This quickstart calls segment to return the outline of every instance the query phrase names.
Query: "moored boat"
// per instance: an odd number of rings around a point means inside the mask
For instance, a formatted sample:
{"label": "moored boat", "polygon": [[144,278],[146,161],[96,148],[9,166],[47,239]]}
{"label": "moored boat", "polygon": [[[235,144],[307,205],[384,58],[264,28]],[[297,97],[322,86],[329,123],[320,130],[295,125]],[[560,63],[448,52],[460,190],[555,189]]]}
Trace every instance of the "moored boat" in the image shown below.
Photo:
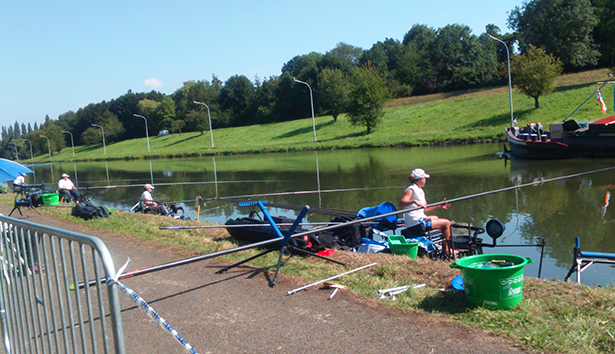
{"label": "moored boat", "polygon": [[507,140],[510,146],[510,152],[513,156],[526,159],[557,159],[582,157],[587,158],[596,158],[615,157],[615,115],[591,122],[578,122],[574,120],[568,120],[550,124],[550,129],[546,131],[540,123],[529,123],[525,128],[511,127],[506,127]]}

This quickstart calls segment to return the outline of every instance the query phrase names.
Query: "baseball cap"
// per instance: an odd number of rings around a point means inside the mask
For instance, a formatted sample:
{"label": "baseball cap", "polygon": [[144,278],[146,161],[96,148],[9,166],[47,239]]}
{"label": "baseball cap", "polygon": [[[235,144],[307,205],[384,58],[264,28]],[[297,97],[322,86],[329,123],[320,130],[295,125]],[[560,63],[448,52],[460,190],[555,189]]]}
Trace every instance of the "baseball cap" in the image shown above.
{"label": "baseball cap", "polygon": [[145,184],[144,187],[144,189],[154,189],[155,187],[153,185],[149,184]]}
{"label": "baseball cap", "polygon": [[411,174],[415,179],[428,178],[431,176],[425,172],[423,169],[417,168],[418,169],[414,169]]}
{"label": "baseball cap", "polygon": [[69,175],[65,173],[61,175],[62,178],[67,177],[69,177]]}

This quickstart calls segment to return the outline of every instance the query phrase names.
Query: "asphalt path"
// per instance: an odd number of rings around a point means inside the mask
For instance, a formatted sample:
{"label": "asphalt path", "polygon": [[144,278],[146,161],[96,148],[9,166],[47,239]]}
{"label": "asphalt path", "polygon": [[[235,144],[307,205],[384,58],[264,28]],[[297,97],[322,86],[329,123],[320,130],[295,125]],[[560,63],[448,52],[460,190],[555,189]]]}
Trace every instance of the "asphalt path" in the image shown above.
{"label": "asphalt path", "polygon": [[[275,288],[269,286],[275,267],[265,270],[248,266],[232,269],[222,274],[214,274],[221,266],[217,260],[206,260],[127,279],[121,281],[147,301],[198,353],[482,353],[523,353],[509,341],[456,323],[446,317],[418,312],[402,312],[389,308],[376,299],[364,299],[342,290],[328,301],[331,290],[323,290],[316,286],[292,295],[286,295],[288,291],[318,280],[300,281],[282,273]],[[99,237],[108,247],[116,267],[120,267],[129,257],[131,261],[127,271],[190,257],[196,254],[105,231],[93,231],[82,225],[64,222],[32,212],[28,221],[47,225]],[[187,353],[184,348],[149,318],[126,296],[120,293],[123,327],[127,353]],[[12,207],[0,205],[0,212],[7,216]]]}

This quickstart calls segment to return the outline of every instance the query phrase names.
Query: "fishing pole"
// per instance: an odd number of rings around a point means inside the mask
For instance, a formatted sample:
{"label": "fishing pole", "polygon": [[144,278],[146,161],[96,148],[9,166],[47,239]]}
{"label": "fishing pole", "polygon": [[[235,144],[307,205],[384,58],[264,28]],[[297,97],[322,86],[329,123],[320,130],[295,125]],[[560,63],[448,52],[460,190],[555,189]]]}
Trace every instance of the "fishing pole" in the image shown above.
{"label": "fishing pole", "polygon": [[[249,183],[258,183],[281,182],[285,182],[285,180],[246,180],[242,181],[216,181],[218,182],[210,181],[184,182],[176,182],[156,183],[155,186],[163,186],[186,185],[212,184],[218,183],[216,184]],[[115,188],[138,187],[142,187],[144,184],[127,184],[125,185],[99,186],[85,187],[87,189],[108,189]],[[88,183],[83,181],[80,183]]]}
{"label": "fishing pole", "polygon": [[[185,259],[140,269],[125,273],[117,280],[119,280],[177,266],[191,263],[241,251],[275,244],[283,240],[283,238],[276,238],[262,241],[229,249],[214,252]],[[601,172],[607,171],[615,169],[615,166],[601,169],[564,176],[552,178],[534,182],[512,186],[490,191],[483,192],[429,204],[425,207],[439,206],[448,203],[452,203],[507,191],[514,190],[560,180]],[[289,237],[292,238],[301,237],[319,232],[328,231],[343,227],[350,225],[372,221],[416,210],[423,209],[423,207],[414,207],[356,220],[349,221],[341,224],[333,225],[294,234]],[[87,284],[91,286],[96,284],[96,280],[90,280]],[[78,287],[83,288],[86,283],[79,283]],[[101,281],[106,283],[106,278],[102,278]],[[71,285],[71,291],[75,285]]]}
{"label": "fishing pole", "polygon": [[[159,227],[160,230],[167,230],[190,229],[195,229],[218,228],[230,228],[253,227],[271,227],[271,225],[267,223],[261,224],[248,224],[226,225],[208,225],[186,226],[173,226]],[[341,224],[345,224],[342,222],[315,222],[311,223],[299,223],[298,225],[304,226],[317,225],[324,225]],[[289,226],[294,224],[292,223],[276,223],[276,225],[281,226]]]}
{"label": "fishing pole", "polygon": [[[424,208],[443,205],[447,203],[452,203],[471,199],[484,196],[512,190],[520,189],[526,187],[539,185],[545,183],[596,173],[615,169],[615,166],[606,168],[564,176],[556,177],[539,181],[522,184],[490,191],[482,192],[471,195],[428,204]],[[389,216],[401,214],[416,210],[423,209],[423,207],[417,207],[419,206],[378,215],[357,220],[353,220],[339,225],[333,225],[294,234],[290,237],[300,237],[312,234],[316,232],[330,231],[344,226],[366,222],[385,218]]]}
{"label": "fishing pole", "polygon": [[209,198],[201,198],[205,201],[222,200],[259,197],[268,196],[296,195],[308,194],[321,193],[332,193],[337,192],[358,191],[375,190],[386,189],[397,189],[405,187],[403,186],[392,186],[390,187],[375,187],[355,188],[341,189],[319,190],[310,190],[302,191],[288,192],[266,193],[262,194],[242,195],[225,197]]}

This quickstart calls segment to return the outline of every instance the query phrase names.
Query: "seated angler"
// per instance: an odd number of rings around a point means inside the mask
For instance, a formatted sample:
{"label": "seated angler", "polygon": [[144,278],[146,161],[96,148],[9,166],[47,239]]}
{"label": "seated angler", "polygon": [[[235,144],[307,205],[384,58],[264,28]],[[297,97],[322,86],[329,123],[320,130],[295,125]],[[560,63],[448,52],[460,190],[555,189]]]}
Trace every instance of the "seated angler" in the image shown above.
{"label": "seated angler", "polygon": [[74,184],[69,178],[68,174],[64,173],[58,183],[59,192],[61,196],[64,196],[66,202],[70,202],[74,200],[74,201],[78,203],[79,194]]}
{"label": "seated angler", "polygon": [[141,196],[140,200],[142,201],[144,211],[152,210],[161,215],[167,215],[167,211],[165,207],[161,205],[154,201],[151,194],[154,188],[154,186],[150,184],[144,184],[144,191]]}
{"label": "seated angler", "polygon": [[409,178],[411,185],[405,190],[398,207],[411,210],[404,214],[405,224],[406,228],[418,228],[424,231],[432,229],[440,229],[443,237],[447,242],[444,242],[444,250],[446,254],[450,254],[450,249],[449,244],[451,237],[451,222],[447,219],[439,217],[435,215],[426,215],[425,212],[429,212],[439,208],[448,209],[450,205],[448,202],[437,206],[428,206],[423,189],[429,176],[423,169],[418,168],[413,170]]}
{"label": "seated angler", "polygon": [[22,188],[26,186],[25,180],[26,174],[24,173],[20,175],[13,181],[13,190],[18,193],[21,192]]}

